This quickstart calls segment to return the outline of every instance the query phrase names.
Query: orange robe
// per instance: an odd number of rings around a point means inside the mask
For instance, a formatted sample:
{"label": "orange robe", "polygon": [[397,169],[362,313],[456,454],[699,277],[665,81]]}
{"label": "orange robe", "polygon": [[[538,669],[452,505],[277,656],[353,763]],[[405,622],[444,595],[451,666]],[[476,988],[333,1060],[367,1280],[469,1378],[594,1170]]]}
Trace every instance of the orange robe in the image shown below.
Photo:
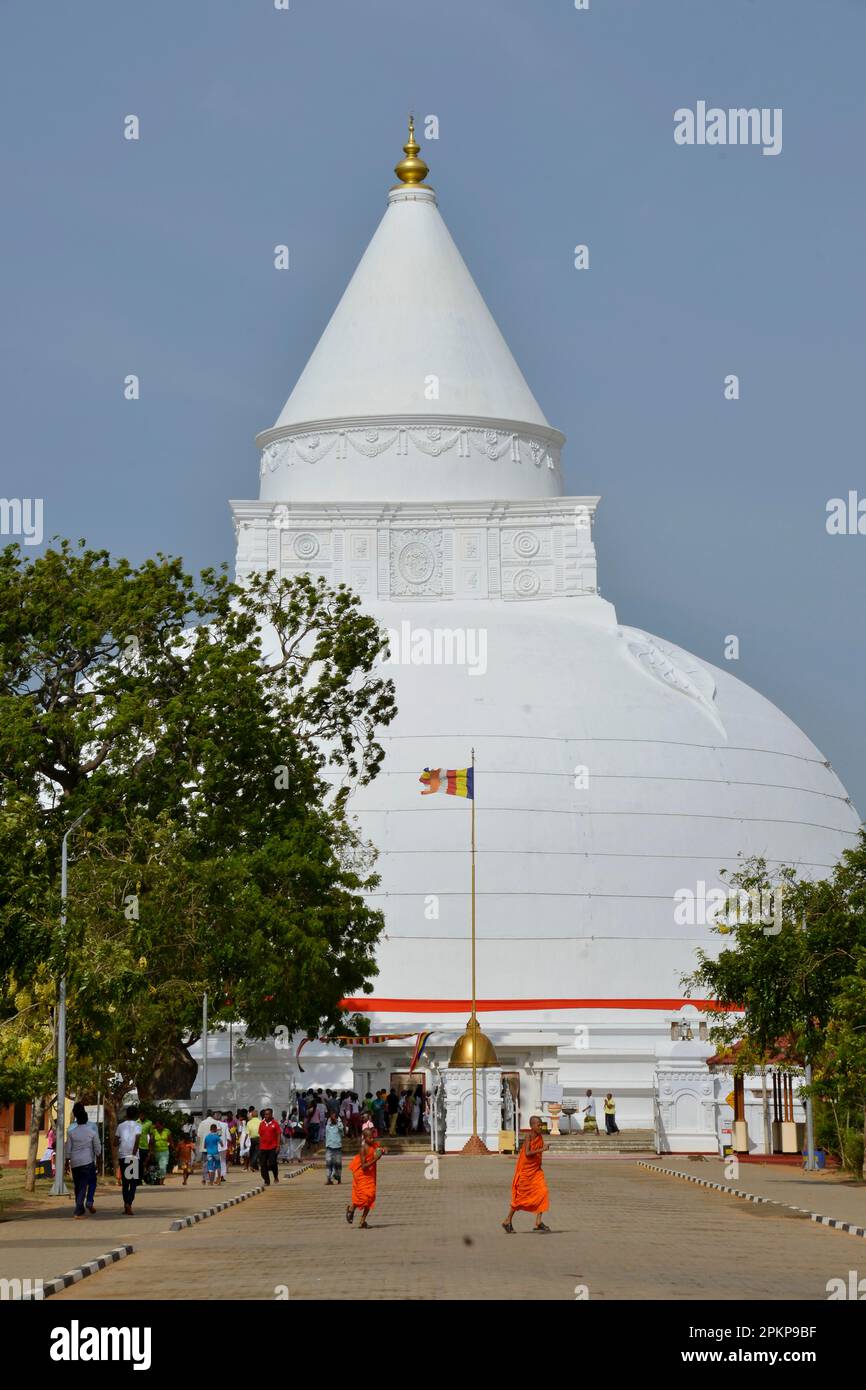
{"label": "orange robe", "polygon": [[512,1186],[511,1205],[513,1209],[536,1213],[548,1211],[549,1206],[549,1193],[542,1169],[542,1156],[544,1148],[544,1140],[542,1135],[529,1135],[524,1142],[518,1157]]}
{"label": "orange robe", "polygon": [[[350,1160],[349,1168],[352,1172],[352,1194],[351,1199],[353,1207],[372,1209],[375,1203],[377,1182],[377,1164],[373,1163],[370,1167],[362,1168],[362,1159],[360,1153]],[[375,1155],[376,1149],[372,1148],[369,1152]]]}

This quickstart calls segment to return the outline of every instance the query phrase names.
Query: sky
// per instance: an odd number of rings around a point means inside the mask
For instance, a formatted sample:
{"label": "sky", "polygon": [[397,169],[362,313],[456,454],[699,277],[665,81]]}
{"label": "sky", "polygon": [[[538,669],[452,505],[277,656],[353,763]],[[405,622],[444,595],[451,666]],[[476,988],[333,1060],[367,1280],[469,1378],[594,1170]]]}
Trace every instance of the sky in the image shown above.
{"label": "sky", "polygon": [[[228,499],[258,495],[257,432],[273,424],[381,216],[405,135],[405,111],[439,117],[439,140],[421,141],[444,218],[549,421],[566,435],[566,490],[602,496],[596,535],[600,587],[621,618],[724,666],[726,638],[740,640],[734,673],[780,705],[819,745],[864,814],[866,771],[862,702],[866,681],[866,535],[827,534],[829,499],[866,496],[863,432],[866,301],[865,0],[591,0],[584,10],[570,0],[296,0],[282,10],[271,0],[90,0],[83,6],[5,0],[0,10],[3,217],[0,222],[2,498],[42,498],[45,535],[77,536],[138,562],[158,551],[182,555],[191,570],[234,559]],[[706,106],[782,109],[782,147],[676,144],[674,111]],[[290,270],[274,269],[273,246],[290,246]],[[575,245],[589,246],[589,269],[574,269]],[[139,140],[123,139],[126,116],[139,117]],[[125,377],[139,377],[140,399],[124,399]],[[739,378],[739,400],[724,398],[729,375]]]}

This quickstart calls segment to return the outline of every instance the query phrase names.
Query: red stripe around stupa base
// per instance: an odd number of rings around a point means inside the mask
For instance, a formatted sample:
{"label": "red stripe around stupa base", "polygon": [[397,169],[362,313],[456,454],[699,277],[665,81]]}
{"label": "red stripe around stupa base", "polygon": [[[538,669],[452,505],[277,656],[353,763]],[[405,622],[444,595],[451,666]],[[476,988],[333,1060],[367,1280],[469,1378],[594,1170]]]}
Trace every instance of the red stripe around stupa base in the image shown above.
{"label": "red stripe around stupa base", "polygon": [[[579,998],[561,999],[492,999],[475,1001],[478,1012],[511,1012],[537,1010],[596,1009],[677,1010],[688,1004],[708,1012],[737,1012],[738,1006],[721,1004],[716,1001],[677,998],[621,999]],[[358,998],[345,998],[340,1001],[340,1008],[356,1012],[412,1014],[447,1013],[463,1013],[471,1010],[472,999],[403,999],[363,996]]]}

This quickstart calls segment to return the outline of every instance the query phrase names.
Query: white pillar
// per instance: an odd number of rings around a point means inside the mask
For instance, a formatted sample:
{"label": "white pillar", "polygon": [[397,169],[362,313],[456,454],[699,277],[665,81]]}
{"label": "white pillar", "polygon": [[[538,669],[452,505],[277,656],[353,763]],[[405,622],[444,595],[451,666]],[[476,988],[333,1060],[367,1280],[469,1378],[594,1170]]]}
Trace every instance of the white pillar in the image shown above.
{"label": "white pillar", "polygon": [[[445,1152],[460,1152],[472,1134],[472,1068],[448,1068],[442,1070],[445,1087],[446,1113]],[[492,1152],[498,1152],[501,1123],[501,1067],[478,1067],[476,1075],[477,1097],[477,1124],[478,1136]]]}

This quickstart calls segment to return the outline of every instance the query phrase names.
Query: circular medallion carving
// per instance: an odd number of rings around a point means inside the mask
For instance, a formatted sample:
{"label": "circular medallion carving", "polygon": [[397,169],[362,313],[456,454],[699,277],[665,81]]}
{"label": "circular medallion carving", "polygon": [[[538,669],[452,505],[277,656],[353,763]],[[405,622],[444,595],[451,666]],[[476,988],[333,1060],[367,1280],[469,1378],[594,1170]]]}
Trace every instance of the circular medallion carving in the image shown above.
{"label": "circular medallion carving", "polygon": [[399,553],[398,566],[400,573],[407,582],[418,584],[426,583],[433,575],[435,568],[435,556],[431,548],[425,543],[418,541],[413,541],[406,544]]}
{"label": "circular medallion carving", "polygon": [[537,593],[540,588],[540,577],[531,570],[518,571],[514,578],[514,587],[515,591],[522,596],[531,596]]}
{"label": "circular medallion carving", "polygon": [[538,551],[540,547],[540,541],[538,537],[531,532],[525,531],[517,533],[514,539],[514,549],[517,554],[525,559],[534,556]]}
{"label": "circular medallion carving", "polygon": [[319,540],[313,535],[309,533],[304,533],[296,537],[294,541],[294,550],[299,559],[306,560],[313,558],[319,553]]}

